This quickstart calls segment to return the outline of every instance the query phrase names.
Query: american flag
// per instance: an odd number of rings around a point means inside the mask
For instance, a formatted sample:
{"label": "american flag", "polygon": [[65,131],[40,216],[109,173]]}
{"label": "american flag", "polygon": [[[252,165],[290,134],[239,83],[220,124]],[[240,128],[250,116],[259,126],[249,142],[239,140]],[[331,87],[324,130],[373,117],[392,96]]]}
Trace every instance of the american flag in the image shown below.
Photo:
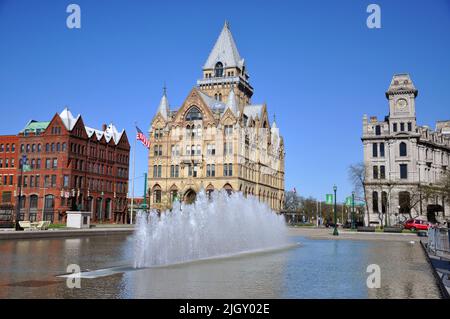
{"label": "american flag", "polygon": [[143,133],[141,129],[139,129],[136,125],[137,132],[136,139],[140,141],[141,141],[144,146],[149,149],[150,147],[150,142],[146,137],[144,133]]}

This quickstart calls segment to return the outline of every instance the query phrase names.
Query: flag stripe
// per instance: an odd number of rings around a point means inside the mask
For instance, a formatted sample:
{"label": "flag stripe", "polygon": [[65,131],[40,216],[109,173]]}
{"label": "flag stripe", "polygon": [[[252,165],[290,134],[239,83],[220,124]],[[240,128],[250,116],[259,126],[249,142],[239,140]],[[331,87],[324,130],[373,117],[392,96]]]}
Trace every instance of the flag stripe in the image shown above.
{"label": "flag stripe", "polygon": [[136,138],[139,142],[140,140],[144,146],[149,149],[150,147],[150,142],[146,137],[142,131],[136,125],[137,133]]}

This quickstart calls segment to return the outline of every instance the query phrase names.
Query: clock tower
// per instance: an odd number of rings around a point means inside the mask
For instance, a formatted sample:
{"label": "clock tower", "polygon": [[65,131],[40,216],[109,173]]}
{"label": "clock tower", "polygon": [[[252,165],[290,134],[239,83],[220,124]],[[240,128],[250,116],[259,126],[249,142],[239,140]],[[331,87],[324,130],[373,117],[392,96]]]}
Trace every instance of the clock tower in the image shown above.
{"label": "clock tower", "polygon": [[[386,93],[386,97],[389,101],[390,112],[389,117],[391,128],[394,132],[399,131],[415,131],[416,121],[415,102],[418,92],[408,74],[395,74],[392,79],[389,87]],[[409,129],[405,127],[409,125]]]}

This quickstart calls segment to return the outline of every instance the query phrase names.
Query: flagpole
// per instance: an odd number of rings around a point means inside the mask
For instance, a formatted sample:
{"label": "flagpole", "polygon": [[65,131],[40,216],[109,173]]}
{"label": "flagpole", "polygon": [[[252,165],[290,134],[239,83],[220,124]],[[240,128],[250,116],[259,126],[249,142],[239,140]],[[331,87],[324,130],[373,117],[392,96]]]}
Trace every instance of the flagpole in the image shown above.
{"label": "flagpole", "polygon": [[130,224],[133,224],[133,220],[134,204],[134,189],[135,171],[135,167],[136,149],[136,144],[137,138],[134,139],[133,154],[132,175],[132,179],[131,204],[131,211],[130,220]]}

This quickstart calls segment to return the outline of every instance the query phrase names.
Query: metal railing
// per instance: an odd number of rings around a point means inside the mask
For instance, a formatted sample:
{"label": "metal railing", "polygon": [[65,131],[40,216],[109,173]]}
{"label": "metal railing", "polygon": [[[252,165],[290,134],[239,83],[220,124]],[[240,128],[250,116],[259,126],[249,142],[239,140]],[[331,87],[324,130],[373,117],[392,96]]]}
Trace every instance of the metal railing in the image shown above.
{"label": "metal railing", "polygon": [[437,255],[443,255],[450,256],[450,245],[449,228],[439,227],[433,226],[428,229],[428,243],[427,247],[430,251],[435,253]]}

